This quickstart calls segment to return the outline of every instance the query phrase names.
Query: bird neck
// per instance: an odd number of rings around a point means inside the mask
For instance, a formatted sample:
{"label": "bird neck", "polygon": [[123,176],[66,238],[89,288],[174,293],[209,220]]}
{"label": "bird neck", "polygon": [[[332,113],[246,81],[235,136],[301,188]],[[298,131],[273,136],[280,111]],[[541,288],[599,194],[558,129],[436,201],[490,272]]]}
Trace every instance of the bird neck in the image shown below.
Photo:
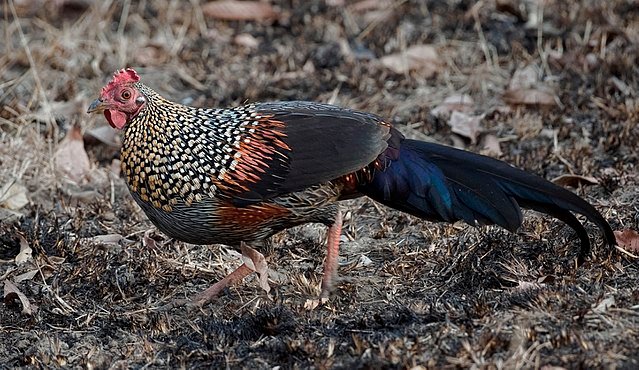
{"label": "bird neck", "polygon": [[254,106],[250,105],[231,109],[210,109],[190,107],[169,101],[150,89],[142,85],[140,89],[147,99],[146,104],[125,128],[120,156],[122,172],[126,178],[130,190],[138,195],[140,200],[157,208],[169,210],[179,202],[187,204],[198,201],[204,197],[215,197],[217,184],[224,179],[227,172],[234,169],[242,141],[242,134],[249,133],[257,122],[247,122],[251,114],[255,115]]}
{"label": "bird neck", "polygon": [[184,105],[170,101],[142,83],[137,83],[136,86],[146,98],[146,104],[130,122],[125,129],[124,136],[139,139],[143,139],[148,144],[158,140],[169,145],[176,143],[172,139],[184,139],[206,131],[208,141],[229,142],[227,133],[230,122],[223,119],[225,109],[199,108]]}

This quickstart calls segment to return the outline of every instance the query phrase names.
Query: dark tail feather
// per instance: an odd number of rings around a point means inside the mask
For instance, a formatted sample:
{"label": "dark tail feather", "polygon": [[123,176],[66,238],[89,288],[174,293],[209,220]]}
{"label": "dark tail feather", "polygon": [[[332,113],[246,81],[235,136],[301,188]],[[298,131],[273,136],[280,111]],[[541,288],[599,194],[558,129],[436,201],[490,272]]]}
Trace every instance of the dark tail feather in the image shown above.
{"label": "dark tail feather", "polygon": [[[526,204],[522,201],[521,207],[527,208],[536,210],[554,217],[562,221],[576,231],[581,243],[580,252],[578,256],[578,264],[582,264],[587,256],[590,252],[590,240],[587,232],[578,219],[568,210],[549,207],[543,204]],[[606,234],[605,228],[602,228],[603,231],[608,243],[610,244]]]}
{"label": "dark tail feather", "polygon": [[609,224],[596,209],[577,195],[538,176],[525,172],[496,159],[437,144],[405,139],[401,144],[397,158],[391,160],[390,166],[382,171],[377,171],[372,181],[361,188],[362,193],[389,206],[429,220],[453,222],[461,219],[472,225],[496,224],[514,232],[522,223],[521,207],[535,210],[552,216],[564,222],[575,230],[581,242],[580,261],[591,251],[589,237],[583,226],[571,212],[582,214],[601,229],[607,244],[616,245],[613,232]]}

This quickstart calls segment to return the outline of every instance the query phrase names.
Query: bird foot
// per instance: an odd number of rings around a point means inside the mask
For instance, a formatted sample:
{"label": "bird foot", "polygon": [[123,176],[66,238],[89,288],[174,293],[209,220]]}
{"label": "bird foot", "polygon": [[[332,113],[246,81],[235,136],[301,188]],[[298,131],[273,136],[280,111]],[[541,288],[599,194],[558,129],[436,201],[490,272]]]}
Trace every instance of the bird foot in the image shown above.
{"label": "bird foot", "polygon": [[221,292],[228,286],[236,283],[240,281],[255,270],[243,263],[242,265],[222,279],[207,289],[193,297],[193,298],[189,303],[194,306],[201,306],[215,299],[218,295]]}
{"label": "bird foot", "polygon": [[246,265],[258,274],[260,287],[264,289],[268,293],[271,289],[268,283],[268,266],[265,258],[262,253],[261,253],[242,242],[240,246],[245,266]]}
{"label": "bird foot", "polygon": [[238,283],[251,273],[255,272],[259,275],[260,286],[268,293],[271,289],[268,283],[268,266],[265,258],[261,253],[242,242],[240,246],[244,263],[235,270],[209,288],[193,297],[194,298],[185,304],[189,306],[200,307],[213,300],[228,286]]}
{"label": "bird foot", "polygon": [[175,299],[168,303],[158,308],[158,311],[163,312],[169,311],[175,308],[186,308],[188,311],[193,310],[200,309],[209,302],[210,302],[216,299],[218,295],[224,288],[215,287],[219,282],[202,292],[199,293],[190,299]]}
{"label": "bird foot", "polygon": [[191,300],[187,300],[183,299],[174,301],[160,308],[163,312],[176,307],[180,307],[184,306],[192,308],[198,308],[213,300],[228,286],[238,283],[251,273],[254,272],[258,273],[260,286],[268,293],[271,289],[268,283],[268,266],[265,258],[261,253],[242,242],[240,246],[244,263],[225,277],[208,288],[194,296]]}

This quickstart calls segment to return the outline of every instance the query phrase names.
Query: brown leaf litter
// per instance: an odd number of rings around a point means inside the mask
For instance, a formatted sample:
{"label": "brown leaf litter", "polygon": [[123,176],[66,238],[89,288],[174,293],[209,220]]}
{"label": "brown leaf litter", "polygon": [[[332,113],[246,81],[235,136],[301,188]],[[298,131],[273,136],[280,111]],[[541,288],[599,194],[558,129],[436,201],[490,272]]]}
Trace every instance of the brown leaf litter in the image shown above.
{"label": "brown leaf litter", "polygon": [[84,147],[83,137],[79,126],[74,126],[67,134],[64,140],[59,144],[58,149],[55,154],[55,161],[57,170],[64,176],[75,183],[80,183],[86,180],[91,167],[90,161]]}
{"label": "brown leaf litter", "polygon": [[3,294],[5,306],[10,304],[17,299],[20,303],[22,307],[22,313],[26,315],[32,315],[34,312],[34,308],[31,304],[26,296],[19,289],[16,285],[9,280],[4,280],[4,292]]}
{"label": "brown leaf litter", "polygon": [[617,242],[620,247],[624,248],[628,251],[634,253],[639,253],[639,234],[637,231],[630,229],[625,229],[621,230],[615,231],[615,234]]}
{"label": "brown leaf litter", "polygon": [[416,71],[424,77],[430,77],[442,70],[443,64],[435,47],[431,45],[413,45],[397,53],[387,55],[380,58],[381,64],[395,73],[402,74],[412,71]]}
{"label": "brown leaf litter", "polygon": [[221,1],[214,1],[206,3],[202,6],[202,13],[207,17],[225,20],[260,20],[275,19],[279,16],[272,5],[267,2],[257,1],[246,1],[225,0]]}

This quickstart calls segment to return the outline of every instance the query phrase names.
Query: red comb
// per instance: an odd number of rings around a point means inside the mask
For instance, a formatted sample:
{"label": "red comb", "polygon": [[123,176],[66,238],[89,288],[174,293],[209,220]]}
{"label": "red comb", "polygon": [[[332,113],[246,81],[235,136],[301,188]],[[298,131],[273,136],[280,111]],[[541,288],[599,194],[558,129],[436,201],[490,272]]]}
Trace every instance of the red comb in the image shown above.
{"label": "red comb", "polygon": [[114,73],[112,80],[105,86],[104,86],[102,90],[102,94],[104,94],[110,90],[115,86],[139,81],[140,77],[134,69],[130,68],[125,68],[127,69],[122,69]]}

